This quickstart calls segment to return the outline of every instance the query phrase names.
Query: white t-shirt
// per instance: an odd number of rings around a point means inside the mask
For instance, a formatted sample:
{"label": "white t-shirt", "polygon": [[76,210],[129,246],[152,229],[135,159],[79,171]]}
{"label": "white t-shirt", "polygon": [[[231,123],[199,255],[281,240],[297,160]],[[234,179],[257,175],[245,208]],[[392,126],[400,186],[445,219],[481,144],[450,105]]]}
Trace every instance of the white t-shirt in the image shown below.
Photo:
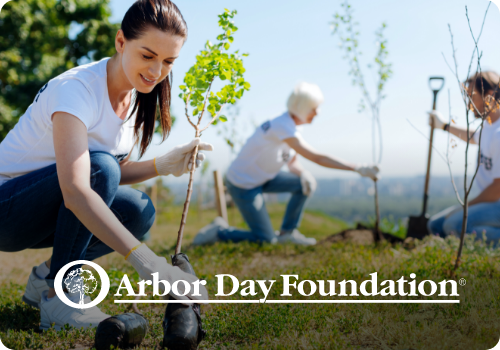
{"label": "white t-shirt", "polygon": [[[53,127],[51,117],[56,112],[64,112],[74,115],[84,123],[88,132],[88,141],[89,151],[105,151],[115,156],[119,161],[125,158],[134,146],[133,128],[135,123],[135,115],[126,122],[118,117],[114,111],[110,102],[108,94],[106,64],[110,58],[106,58],[99,61],[74,68],[50,80],[39,92],[32,103],[16,125],[0,144],[0,185],[11,179],[45,167],[56,162],[53,140]],[[129,109],[126,121],[132,109]]]}
{"label": "white t-shirt", "polygon": [[[500,178],[500,118],[491,125],[485,121],[483,125],[483,129],[481,139],[481,148],[480,165],[475,182],[479,190],[482,191],[487,187],[492,184],[494,179]],[[474,140],[479,144],[479,131],[474,134]]]}
{"label": "white t-shirt", "polygon": [[251,189],[261,185],[275,177],[279,172],[284,164],[286,164],[295,156],[295,151],[288,146],[283,140],[295,137],[300,138],[301,136],[297,127],[291,116],[287,112],[282,115],[269,121],[264,122],[247,141],[236,158],[229,167],[227,174],[227,179],[236,186],[245,189]]}

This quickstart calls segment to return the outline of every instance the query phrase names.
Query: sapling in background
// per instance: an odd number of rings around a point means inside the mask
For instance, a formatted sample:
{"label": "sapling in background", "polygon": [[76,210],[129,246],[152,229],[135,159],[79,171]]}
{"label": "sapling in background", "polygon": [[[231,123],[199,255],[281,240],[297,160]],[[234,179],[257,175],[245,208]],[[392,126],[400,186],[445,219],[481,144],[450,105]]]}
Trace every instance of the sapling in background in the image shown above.
{"label": "sapling in background", "polygon": [[[467,228],[469,202],[469,196],[475,179],[480,167],[482,161],[481,156],[481,141],[484,122],[491,123],[490,113],[495,112],[500,107],[497,99],[485,95],[485,88],[483,84],[481,63],[482,53],[478,46],[488,11],[491,3],[489,3],[484,16],[479,33],[476,37],[472,29],[466,5],[465,9],[469,28],[474,44],[465,80],[469,86],[465,86],[459,77],[457,60],[453,34],[450,25],[448,25],[451,39],[453,66],[448,63],[443,53],[445,60],[457,81],[460,92],[462,98],[466,123],[466,138],[465,161],[463,184],[464,195],[462,199],[454,182],[450,165],[449,152],[448,148],[446,155],[446,159],[450,173],[452,183],[458,200],[463,209],[463,218],[460,235],[460,241],[454,266],[454,271],[459,267],[465,235]],[[478,160],[474,166],[474,171],[469,183],[468,176],[468,169],[469,165],[468,152],[470,143],[474,133],[479,133],[478,141]],[[481,94],[481,102],[484,108],[481,112],[470,97],[474,94]],[[495,96],[500,86],[500,81],[497,81],[492,95]],[[476,80],[480,80],[481,87],[482,92],[476,91]],[[477,117],[480,120],[479,125],[473,129],[473,124]],[[451,116],[451,108],[450,106],[449,120],[449,124],[454,122]],[[476,75],[471,76],[471,70],[475,65]],[[447,147],[455,147],[449,141]],[[471,119],[471,111],[476,117]]]}
{"label": "sapling in background", "polygon": [[[196,62],[185,75],[184,84],[180,86],[181,91],[180,96],[185,104],[185,115],[190,124],[195,130],[195,137],[200,137],[204,131],[212,124],[227,121],[227,117],[221,113],[224,105],[233,104],[242,97],[245,90],[249,90],[250,84],[242,77],[245,71],[242,58],[248,54],[240,54],[238,50],[232,53],[228,52],[234,40],[233,35],[238,29],[232,20],[236,14],[236,10],[230,11],[226,8],[223,13],[218,15],[219,19],[218,23],[222,30],[221,34],[217,36],[217,43],[207,41],[204,48],[196,57]],[[184,205],[175,253],[180,253],[184,228],[191,198],[195,168],[194,165],[190,171],[186,201]],[[214,82],[219,79],[223,85],[218,92],[212,91]],[[192,157],[192,164],[195,164],[195,158],[199,147],[195,147]],[[203,116],[208,116],[208,122],[202,125]]]}
{"label": "sapling in background", "polygon": [[[352,8],[348,0],[341,4],[343,14],[335,13],[334,19],[331,23],[333,34],[338,36],[340,40],[340,47],[346,54],[342,57],[347,60],[350,67],[349,74],[352,78],[353,85],[358,86],[363,94],[359,106],[359,112],[365,111],[367,104],[372,118],[372,157],[375,164],[379,165],[382,159],[382,133],[380,121],[380,109],[381,103],[385,96],[383,93],[386,82],[392,76],[391,63],[387,62],[388,54],[387,45],[387,41],[384,36],[384,31],[387,25],[383,22],[381,26],[375,33],[377,44],[377,52],[374,59],[374,65],[368,64],[367,67],[374,72],[377,79],[375,89],[375,93],[374,98],[368,89],[360,62],[361,51],[359,51],[359,31],[357,30],[358,22],[354,21]],[[375,213],[376,211],[375,231],[379,239],[383,238],[379,229],[380,217],[377,182],[374,180]]]}

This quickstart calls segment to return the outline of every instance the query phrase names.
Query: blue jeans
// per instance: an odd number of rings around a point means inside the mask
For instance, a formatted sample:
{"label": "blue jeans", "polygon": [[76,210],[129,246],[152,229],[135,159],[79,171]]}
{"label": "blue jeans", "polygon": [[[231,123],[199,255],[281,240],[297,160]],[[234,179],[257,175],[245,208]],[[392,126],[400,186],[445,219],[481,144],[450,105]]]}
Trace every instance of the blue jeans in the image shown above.
{"label": "blue jeans", "polygon": [[[47,284],[53,288],[56,274],[67,263],[77,260],[92,260],[114,251],[89,231],[65,205],[59,183],[55,164],[15,178],[0,186],[0,251],[8,252],[53,247],[50,272],[46,279]],[[104,152],[90,152],[91,169],[89,174],[91,187],[103,200],[119,220],[136,238],[140,239],[151,227],[155,218],[155,209],[147,195],[130,187],[119,187],[121,172],[118,162],[112,155]],[[66,274],[80,266],[76,265],[68,270]]]}
{"label": "blue jeans", "polygon": [[288,203],[281,228],[282,231],[287,232],[292,231],[299,226],[302,216],[305,203],[308,197],[303,194],[299,176],[291,173],[284,172],[280,172],[275,178],[253,189],[244,189],[237,187],[228,181],[226,181],[227,188],[233,200],[237,206],[250,229],[250,231],[233,228],[220,229],[218,233],[220,239],[224,241],[231,241],[238,242],[246,240],[253,242],[271,242],[277,238],[277,236],[274,231],[264,202],[263,193],[291,193],[292,195]]}
{"label": "blue jeans", "polygon": [[[487,242],[493,241],[497,242],[500,237],[500,202],[493,202],[491,203],[480,203],[469,207],[466,233],[476,233],[476,239],[481,239],[485,231]],[[442,237],[450,235],[460,236],[463,220],[463,211],[458,205],[446,209],[430,218],[428,225],[429,231]],[[446,217],[455,210],[456,212]]]}

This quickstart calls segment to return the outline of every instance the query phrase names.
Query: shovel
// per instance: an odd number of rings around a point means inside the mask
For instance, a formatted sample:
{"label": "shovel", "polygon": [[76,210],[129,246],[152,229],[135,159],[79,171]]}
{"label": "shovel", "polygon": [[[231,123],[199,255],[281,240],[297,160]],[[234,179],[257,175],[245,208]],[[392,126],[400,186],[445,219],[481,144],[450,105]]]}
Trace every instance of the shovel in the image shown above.
{"label": "shovel", "polygon": [[[428,193],[430,176],[430,171],[433,141],[434,126],[432,124],[430,134],[426,176],[425,179],[423,203],[423,208],[420,216],[410,216],[407,233],[407,237],[421,239],[429,234],[427,226],[429,219],[427,212]],[[437,96],[439,92],[443,87],[445,81],[444,77],[429,77],[429,86],[433,93],[433,103],[432,110],[436,109]]]}

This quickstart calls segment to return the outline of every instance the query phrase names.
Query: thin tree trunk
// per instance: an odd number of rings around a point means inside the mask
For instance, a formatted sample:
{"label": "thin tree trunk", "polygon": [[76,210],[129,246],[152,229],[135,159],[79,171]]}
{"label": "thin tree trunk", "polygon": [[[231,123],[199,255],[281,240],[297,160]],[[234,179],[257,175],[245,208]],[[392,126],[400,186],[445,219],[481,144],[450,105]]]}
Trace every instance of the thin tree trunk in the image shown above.
{"label": "thin tree trunk", "polygon": [[468,218],[468,206],[467,202],[468,198],[468,194],[466,193],[464,197],[463,216],[463,220],[461,230],[460,242],[456,260],[454,268],[454,270],[457,270],[460,264],[460,260],[462,252],[463,246],[466,230]]}
{"label": "thin tree trunk", "polygon": [[375,197],[375,207],[376,217],[374,231],[377,238],[378,236],[378,240],[383,240],[383,237],[379,227],[380,221],[380,213],[379,206],[378,191],[377,180],[374,181]]}
{"label": "thin tree trunk", "polygon": [[[186,199],[185,201],[181,219],[180,228],[179,227],[177,242],[175,250],[176,255],[180,253],[181,251],[182,240],[188,211],[191,197],[193,188],[193,182],[194,174],[196,167],[196,156],[198,152],[198,146],[196,146],[191,157],[191,161],[192,167],[190,171],[190,174]],[[197,129],[195,137],[199,137],[201,132]]]}

